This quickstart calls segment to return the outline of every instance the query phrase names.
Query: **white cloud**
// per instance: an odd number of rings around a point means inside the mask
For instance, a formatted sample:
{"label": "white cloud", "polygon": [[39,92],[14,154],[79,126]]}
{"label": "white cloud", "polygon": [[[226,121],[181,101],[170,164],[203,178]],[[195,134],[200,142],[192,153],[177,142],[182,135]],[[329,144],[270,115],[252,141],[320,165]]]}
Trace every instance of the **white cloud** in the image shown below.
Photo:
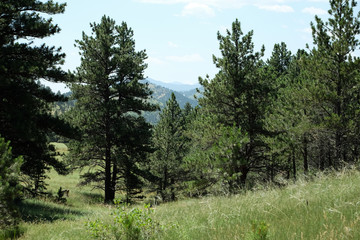
{"label": "white cloud", "polygon": [[312,31],[311,27],[309,27],[307,28],[300,29],[296,30],[300,33],[301,40],[302,39],[308,43],[311,43],[312,41]]}
{"label": "white cloud", "polygon": [[[298,0],[133,0],[145,3],[160,4],[180,4],[185,5],[180,15],[181,16],[197,15],[206,16],[215,16],[215,10],[228,9],[238,9],[244,6],[255,6],[261,9],[272,11],[281,12],[292,12],[295,10],[290,6],[285,4],[300,1]],[[320,0],[313,0],[318,1]]]}
{"label": "white cloud", "polygon": [[178,48],[179,47],[178,44],[174,43],[170,41],[169,40],[168,45],[169,47],[174,48]]}
{"label": "white cloud", "polygon": [[305,28],[301,30],[301,32],[309,34],[312,34],[312,28],[310,27],[306,28]]}
{"label": "white cloud", "polygon": [[203,58],[198,54],[190,54],[192,55],[176,56],[170,56],[166,57],[167,60],[175,62],[179,62],[183,63],[190,62],[199,62],[203,61]]}
{"label": "white cloud", "polygon": [[328,3],[330,1],[326,0],[308,0],[308,2],[323,2],[326,3],[324,2]]}
{"label": "white cloud", "polygon": [[[162,4],[183,4],[196,3],[218,8],[239,8],[246,5],[267,5],[282,4],[300,1],[298,0],[133,0],[136,1],[145,3]],[[313,0],[316,1],[320,1],[318,0]]]}
{"label": "white cloud", "polygon": [[190,2],[186,0],[139,0],[137,1],[146,3],[161,4],[170,4],[183,3]]}
{"label": "white cloud", "polygon": [[205,4],[193,2],[192,3],[188,3],[183,9],[181,15],[182,16],[192,16],[203,17],[207,17],[207,16],[211,17],[215,16],[215,13],[213,9],[207,5]]}
{"label": "white cloud", "polygon": [[263,10],[279,12],[286,13],[294,12],[294,9],[291,7],[287,5],[256,5],[259,9],[263,9]]}
{"label": "white cloud", "polygon": [[306,8],[305,7],[302,11],[303,13],[307,13],[313,15],[323,15],[327,13],[328,12],[320,8],[310,7]]}
{"label": "white cloud", "polygon": [[148,57],[145,62],[150,65],[163,65],[170,61],[171,62],[183,63],[187,63],[202,62],[204,59],[198,54],[187,54],[189,55],[177,56],[168,56],[159,58],[155,57]]}
{"label": "white cloud", "polygon": [[145,61],[147,64],[152,65],[163,65],[165,62],[162,60],[158,58],[154,57],[148,57]]}

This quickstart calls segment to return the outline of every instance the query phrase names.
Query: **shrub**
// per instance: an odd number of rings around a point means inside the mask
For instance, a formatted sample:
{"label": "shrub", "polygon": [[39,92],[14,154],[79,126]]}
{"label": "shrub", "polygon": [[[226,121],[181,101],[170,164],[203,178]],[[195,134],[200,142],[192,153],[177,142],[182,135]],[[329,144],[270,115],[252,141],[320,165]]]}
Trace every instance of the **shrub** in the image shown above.
{"label": "shrub", "polygon": [[162,229],[160,225],[151,218],[152,210],[149,205],[145,205],[144,209],[136,208],[132,208],[131,210],[127,210],[129,205],[116,203],[116,210],[112,213],[113,219],[112,223],[107,224],[99,220],[96,220],[92,222],[88,222],[87,225],[91,233],[92,237],[99,239],[106,239],[129,240],[148,240],[153,239],[160,234]]}
{"label": "shrub", "polygon": [[0,217],[0,228],[5,229],[16,229],[19,221],[18,213],[15,206],[15,200],[20,197],[20,187],[18,181],[22,159],[21,157],[13,158],[10,143],[5,141],[4,139],[0,137]]}
{"label": "shrub", "polygon": [[61,186],[58,191],[56,196],[55,197],[55,201],[59,203],[66,203],[67,201],[68,200],[64,197],[65,195],[65,193],[66,189],[65,191],[61,189],[63,188]]}
{"label": "shrub", "polygon": [[15,208],[14,203],[15,199],[20,196],[20,187],[18,183],[18,179],[20,171],[20,167],[22,162],[22,157],[13,158],[11,150],[10,143],[5,141],[4,139],[0,137],[0,214],[5,217],[0,218],[0,225],[13,225],[14,221],[13,217],[15,214]]}
{"label": "shrub", "polygon": [[264,240],[268,239],[267,237],[269,226],[263,221],[253,221],[252,224],[252,228],[253,238],[251,239],[256,240]]}

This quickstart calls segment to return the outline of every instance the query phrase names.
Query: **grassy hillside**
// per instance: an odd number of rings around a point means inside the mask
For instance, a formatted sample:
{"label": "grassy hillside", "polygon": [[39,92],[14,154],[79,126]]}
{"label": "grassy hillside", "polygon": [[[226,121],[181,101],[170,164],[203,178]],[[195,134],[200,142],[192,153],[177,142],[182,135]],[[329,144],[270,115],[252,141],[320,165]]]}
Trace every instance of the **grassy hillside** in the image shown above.
{"label": "grassy hillside", "polygon": [[[268,239],[360,239],[360,174],[354,171],[328,176],[321,176],[311,182],[300,182],[283,189],[263,189],[229,197],[211,197],[200,199],[190,199],[157,206],[154,213],[154,219],[167,227],[161,239],[252,239],[252,221],[264,222],[269,226]],[[85,224],[89,220],[101,219],[106,222],[110,217],[111,208],[101,204],[101,196],[96,193],[91,193],[89,189],[78,189],[76,185],[78,174],[74,174],[67,177],[53,175],[50,183],[55,189],[61,185],[70,189],[70,196],[66,205],[59,204],[43,201],[26,201],[28,216],[25,216],[25,233],[21,239],[89,239]]]}
{"label": "grassy hillside", "polygon": [[[158,239],[254,239],[253,230],[258,231],[260,227],[253,224],[255,222],[268,226],[268,239],[360,239],[360,173],[354,169],[342,172],[316,176],[312,181],[299,181],[282,189],[261,187],[254,191],[250,191],[236,196],[211,197],[183,200],[154,207],[153,218],[166,228]],[[90,239],[85,223],[97,219],[104,221],[111,221],[112,207],[103,205],[101,192],[93,191],[88,187],[77,187],[79,172],[66,176],[60,176],[52,171],[48,182],[49,188],[55,195],[60,186],[64,189],[69,189],[70,193],[66,204],[55,203],[49,200],[26,200],[22,206],[24,218],[23,226],[26,232],[20,239]]]}
{"label": "grassy hillside", "polygon": [[171,222],[180,226],[168,234],[173,237],[179,235],[183,239],[252,239],[252,221],[264,222],[269,225],[268,239],[360,239],[360,174],[356,172],[348,172],[336,175],[326,176],[321,176],[313,182],[300,182],[283,189],[264,189],[232,197],[219,197],[182,201],[162,206],[157,209],[157,218],[165,222]]}

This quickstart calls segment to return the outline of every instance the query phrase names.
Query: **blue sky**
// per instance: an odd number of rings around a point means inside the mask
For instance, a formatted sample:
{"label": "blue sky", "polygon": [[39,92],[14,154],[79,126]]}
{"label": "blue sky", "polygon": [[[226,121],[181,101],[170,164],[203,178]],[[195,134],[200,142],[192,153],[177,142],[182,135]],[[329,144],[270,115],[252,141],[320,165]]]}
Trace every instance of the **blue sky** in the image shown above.
{"label": "blue sky", "polygon": [[[53,16],[54,20],[62,29],[61,33],[42,40],[52,46],[61,46],[66,55],[64,70],[75,70],[80,63],[80,57],[77,49],[74,45],[76,39],[81,39],[82,31],[89,35],[91,34],[89,23],[99,22],[102,16],[106,15],[112,18],[119,24],[124,20],[134,31],[134,35],[137,50],[146,49],[148,67],[145,72],[145,76],[164,82],[179,82],[189,84],[194,84],[198,82],[198,77],[207,75],[214,76],[217,71],[212,61],[212,54],[219,56],[217,33],[219,31],[224,34],[226,29],[231,27],[232,22],[237,18],[241,22],[243,33],[254,30],[254,41],[256,50],[260,50],[261,46],[265,44],[266,54],[265,58],[269,56],[275,43],[285,42],[291,51],[295,52],[300,48],[305,48],[306,43],[312,44],[310,25],[316,15],[326,20],[329,7],[328,0],[120,0],[90,0],[84,1],[75,0],[67,2],[67,7],[64,14]],[[62,86],[51,86],[55,91],[59,90],[64,91]]]}

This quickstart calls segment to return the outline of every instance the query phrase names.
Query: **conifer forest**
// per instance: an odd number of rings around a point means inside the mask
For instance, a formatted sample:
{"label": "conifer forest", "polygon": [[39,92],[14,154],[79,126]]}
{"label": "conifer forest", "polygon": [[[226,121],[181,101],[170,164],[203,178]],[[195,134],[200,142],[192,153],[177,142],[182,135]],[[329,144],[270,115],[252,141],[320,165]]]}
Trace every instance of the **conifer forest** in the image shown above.
{"label": "conifer forest", "polygon": [[[302,181],[311,181],[314,176],[328,172],[339,173],[347,168],[359,168],[360,152],[360,12],[356,12],[357,0],[329,0],[327,18],[314,17],[311,23],[312,41],[303,49],[291,52],[284,41],[271,46],[255,46],[253,39],[254,31],[243,32],[241,22],[236,18],[226,33],[213,32],[218,41],[219,54],[213,54],[213,63],[217,70],[215,77],[199,76],[199,87],[194,94],[195,104],[179,104],[175,93],[171,93],[162,107],[153,98],[154,91],[143,72],[148,68],[146,50],[136,49],[136,30],[124,22],[118,22],[106,15],[90,24],[90,31],[74,42],[82,60],[75,71],[65,71],[62,66],[66,57],[60,46],[53,46],[45,41],[60,32],[60,27],[50,16],[66,12],[66,4],[48,0],[1,0],[0,5],[0,229],[10,229],[16,236],[24,220],[23,208],[30,199],[50,199],[60,204],[66,204],[66,195],[73,192],[61,188],[50,196],[49,173],[65,177],[79,172],[78,187],[89,186],[98,193],[103,205],[132,206],[151,198],[151,205],[175,203],[183,199],[205,199],[210,196],[231,197],[254,191],[261,186],[271,186],[276,189]],[[94,239],[158,239],[157,235],[146,238],[144,232],[156,229],[144,223],[138,232],[126,233],[127,238],[101,238],[99,232],[94,233],[95,225],[91,225]],[[71,91],[67,94],[55,93],[43,85],[42,80],[57,83],[65,83]],[[252,225],[260,231],[252,239],[267,239],[268,224],[259,222]],[[61,143],[67,146],[61,154],[56,146]],[[272,50],[270,56],[265,58],[265,47]],[[155,121],[149,121],[146,114],[153,114]],[[42,44],[35,44],[33,40],[42,40]],[[341,239],[324,237],[315,239]]]}

